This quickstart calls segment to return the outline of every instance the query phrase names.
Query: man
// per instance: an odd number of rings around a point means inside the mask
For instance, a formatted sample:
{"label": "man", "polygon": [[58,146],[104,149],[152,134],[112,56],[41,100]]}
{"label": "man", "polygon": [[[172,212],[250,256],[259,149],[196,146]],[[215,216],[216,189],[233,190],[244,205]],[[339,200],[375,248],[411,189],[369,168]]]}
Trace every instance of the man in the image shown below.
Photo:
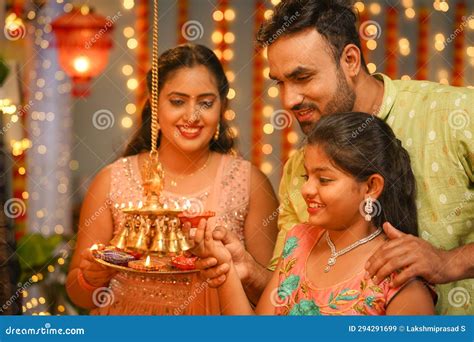
{"label": "man", "polygon": [[[294,115],[305,134],[309,133],[321,116],[338,112],[357,111],[375,114],[387,121],[410,154],[418,186],[419,237],[405,235],[386,222],[384,230],[390,241],[375,252],[366,265],[367,275],[377,283],[395,271],[401,270],[392,285],[397,286],[416,276],[420,276],[437,286],[438,297],[437,313],[442,314],[474,314],[472,299],[474,286],[474,264],[474,149],[472,113],[474,106],[474,91],[464,88],[456,88],[423,81],[394,81],[382,74],[370,75],[362,56],[355,15],[351,6],[340,1],[318,0],[290,0],[281,2],[275,9],[273,17],[264,24],[257,39],[264,46],[268,46],[269,75],[278,83],[283,107]],[[301,195],[304,151],[300,150],[291,157],[285,165],[280,187],[279,235],[271,268],[274,268],[283,248],[286,233],[296,224],[308,220],[306,205]],[[215,238],[222,239],[233,255],[233,259],[243,283],[254,291],[248,291],[249,297],[255,298],[257,288],[269,280],[269,275],[236,244],[232,235],[220,230],[215,233]],[[203,275],[211,277],[213,287],[224,281],[228,264],[202,271]],[[205,259],[199,266],[204,269],[211,266],[215,260]]]}

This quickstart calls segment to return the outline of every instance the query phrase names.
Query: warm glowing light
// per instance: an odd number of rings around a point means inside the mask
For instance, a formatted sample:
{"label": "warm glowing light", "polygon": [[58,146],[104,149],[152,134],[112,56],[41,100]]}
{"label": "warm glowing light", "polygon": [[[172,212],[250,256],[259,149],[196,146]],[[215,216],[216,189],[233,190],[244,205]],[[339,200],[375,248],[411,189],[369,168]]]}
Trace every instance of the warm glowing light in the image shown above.
{"label": "warm glowing light", "polygon": [[132,103],[128,103],[130,104],[127,104],[125,109],[128,114],[134,114],[136,111],[136,105]]}
{"label": "warm glowing light", "polygon": [[470,57],[474,57],[474,46],[470,46],[472,47],[468,47],[466,51],[467,51],[467,55]]}
{"label": "warm glowing light", "polygon": [[439,6],[440,10],[443,12],[447,12],[449,9],[449,4],[445,1],[444,1],[440,3]]}
{"label": "warm glowing light", "polygon": [[445,49],[445,45],[444,42],[440,41],[436,41],[434,45],[436,50],[439,51],[443,51]]}
{"label": "warm glowing light", "polygon": [[138,41],[134,38],[132,38],[127,41],[127,45],[129,49],[135,49],[138,45]]}
{"label": "warm glowing light", "polygon": [[239,131],[237,127],[233,126],[231,127],[230,128],[230,132],[232,137],[236,137],[235,138],[239,136]]}
{"label": "warm glowing light", "polygon": [[270,71],[269,67],[265,67],[263,71],[263,74],[265,78],[269,79],[269,75]]}
{"label": "warm glowing light", "polygon": [[81,5],[80,11],[82,15],[86,15],[89,14],[90,10],[90,9],[87,5],[83,5],[82,7]]}
{"label": "warm glowing light", "polygon": [[263,129],[264,133],[268,135],[273,133],[274,132],[274,128],[272,124],[268,123],[264,125]]}
{"label": "warm glowing light", "polygon": [[470,29],[474,30],[474,18],[473,18],[468,21],[468,25]]}
{"label": "warm glowing light", "polygon": [[213,50],[213,51],[219,60],[220,59],[222,58],[222,51],[218,49],[217,49]]}
{"label": "warm glowing light", "polygon": [[150,265],[150,256],[148,255],[145,262],[145,267],[149,267]]}
{"label": "warm glowing light", "polygon": [[414,9],[410,7],[405,10],[405,16],[410,19],[413,19],[416,15],[416,13]]}
{"label": "warm glowing light", "polygon": [[276,98],[278,96],[279,92],[278,88],[274,86],[273,86],[268,89],[268,95],[273,98]]}
{"label": "warm glowing light", "polygon": [[135,4],[134,1],[135,0],[124,0],[123,3],[123,7],[128,10],[133,8]]}
{"label": "warm glowing light", "polygon": [[224,19],[224,15],[222,11],[218,10],[213,13],[213,19],[216,21],[222,21]]}
{"label": "warm glowing light", "polygon": [[271,106],[268,105],[263,108],[263,113],[264,117],[268,117],[267,118],[271,117],[272,113],[274,112],[274,108]]}
{"label": "warm glowing light", "polygon": [[213,43],[217,44],[221,43],[223,39],[223,35],[222,32],[218,31],[214,31],[211,37]]}
{"label": "warm glowing light", "polygon": [[359,1],[355,3],[354,6],[355,7],[357,11],[362,12],[365,10],[365,6],[363,2]]}
{"label": "warm glowing light", "polygon": [[90,59],[84,56],[79,56],[74,60],[73,65],[76,71],[80,73],[86,73],[90,68]]}
{"label": "warm glowing light", "polygon": [[234,20],[236,15],[234,10],[230,9],[227,9],[224,14],[225,19],[228,21],[232,21]]}
{"label": "warm glowing light", "polygon": [[37,150],[39,154],[45,154],[47,151],[47,147],[45,145],[42,145],[38,146]]}
{"label": "warm glowing light", "polygon": [[225,43],[230,44],[234,43],[235,39],[235,35],[231,32],[227,32],[224,36],[224,39]]}
{"label": "warm glowing light", "polygon": [[235,111],[228,109],[230,110],[226,110],[226,112],[224,114],[225,119],[229,121],[231,121],[235,119],[236,115]]}
{"label": "warm glowing light", "polygon": [[128,26],[124,28],[123,33],[126,38],[132,38],[134,36],[135,32],[133,28],[129,26]]}
{"label": "warm glowing light", "polygon": [[63,8],[64,10],[64,12],[68,13],[72,11],[74,8],[73,4],[69,3],[66,3]]}
{"label": "warm glowing light", "polygon": [[293,144],[297,143],[299,138],[297,133],[292,131],[293,132],[288,133],[287,138],[288,142],[292,144]]}
{"label": "warm glowing light", "polygon": [[235,98],[236,94],[235,90],[232,88],[230,88],[227,96],[228,99],[231,100]]}
{"label": "warm glowing light", "polygon": [[262,152],[267,155],[271,154],[273,150],[273,149],[272,145],[268,144],[264,144],[262,147]]}
{"label": "warm glowing light", "polygon": [[268,20],[272,17],[273,13],[273,10],[269,9],[265,11],[264,13],[264,17],[267,21]]}
{"label": "warm glowing light", "polygon": [[375,15],[377,15],[381,13],[381,8],[380,4],[376,3],[372,3],[369,8],[370,12]]}
{"label": "warm glowing light", "polygon": [[374,63],[370,63],[366,65],[368,66],[367,67],[369,71],[371,74],[376,72],[377,68],[377,67]]}
{"label": "warm glowing light", "polygon": [[229,82],[233,82],[235,79],[235,73],[229,70],[230,71],[226,71],[226,77],[227,77]]}
{"label": "warm glowing light", "polygon": [[226,49],[223,53],[223,58],[227,61],[229,61],[233,59],[234,53],[231,49]]}
{"label": "warm glowing light", "polygon": [[138,81],[134,78],[132,78],[127,81],[127,86],[130,90],[134,90],[135,89],[138,87]]}
{"label": "warm glowing light", "polygon": [[399,41],[399,45],[400,53],[404,56],[406,56],[410,54],[410,43],[408,39],[406,38],[401,38]]}
{"label": "warm glowing light", "polygon": [[377,47],[377,43],[376,41],[371,39],[367,41],[366,45],[369,50],[375,50]]}
{"label": "warm glowing light", "polygon": [[121,121],[121,123],[124,128],[128,128],[132,127],[133,123],[133,120],[129,117],[124,117]]}
{"label": "warm glowing light", "polygon": [[17,108],[15,105],[13,105],[10,99],[0,99],[0,110],[5,114],[13,114],[16,112]]}
{"label": "warm glowing light", "polygon": [[268,162],[264,162],[264,164],[263,162],[260,168],[262,172],[268,175],[272,172],[273,168],[272,164]]}

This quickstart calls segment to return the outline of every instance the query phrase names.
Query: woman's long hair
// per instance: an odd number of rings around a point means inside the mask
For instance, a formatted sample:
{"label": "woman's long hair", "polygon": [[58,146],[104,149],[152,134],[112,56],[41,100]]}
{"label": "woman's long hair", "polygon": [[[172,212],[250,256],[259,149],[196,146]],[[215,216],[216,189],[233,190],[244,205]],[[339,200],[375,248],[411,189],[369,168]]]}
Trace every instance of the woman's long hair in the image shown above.
{"label": "woman's long hair", "polygon": [[401,142],[395,136],[391,128],[384,121],[373,115],[357,112],[340,113],[323,116],[308,137],[308,144],[321,146],[327,155],[338,168],[351,175],[359,182],[367,181],[372,174],[380,174],[384,179],[384,187],[380,196],[377,200],[380,205],[373,220],[374,226],[381,227],[386,220],[399,230],[412,235],[417,235],[418,227],[416,201],[416,182],[411,166],[409,154],[402,146]]}
{"label": "woman's long hair", "polygon": [[[213,76],[216,82],[221,102],[221,109],[219,125],[219,136],[217,140],[211,139],[209,146],[210,150],[220,153],[230,153],[235,144],[227,123],[223,115],[227,107],[227,96],[229,89],[229,83],[222,66],[216,55],[209,49],[203,45],[185,44],[165,51],[159,58],[158,67],[159,78],[158,87],[159,93],[168,79],[178,70],[185,67],[190,68],[201,65],[206,67]],[[125,150],[124,156],[130,156],[151,149],[151,106],[148,99],[142,110],[141,125]],[[149,71],[147,77],[147,83],[149,94],[151,91],[151,71]],[[157,143],[159,147],[161,134],[159,135]]]}

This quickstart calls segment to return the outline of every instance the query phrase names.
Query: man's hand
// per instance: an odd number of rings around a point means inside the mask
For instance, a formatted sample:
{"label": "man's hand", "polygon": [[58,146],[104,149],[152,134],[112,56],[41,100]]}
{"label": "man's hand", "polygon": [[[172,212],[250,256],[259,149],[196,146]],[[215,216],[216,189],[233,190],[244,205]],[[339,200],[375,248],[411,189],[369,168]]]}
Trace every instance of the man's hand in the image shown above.
{"label": "man's hand", "polygon": [[390,240],[382,245],[369,259],[365,266],[367,273],[365,278],[372,278],[376,284],[378,284],[397,270],[402,270],[394,279],[391,285],[393,287],[397,287],[402,285],[409,280],[414,277],[420,276],[430,283],[435,284],[441,284],[453,281],[452,267],[450,267],[450,259],[452,258],[449,252],[444,250],[438,249],[422,239],[402,232],[393,227],[390,223],[386,222],[383,226],[384,231]]}

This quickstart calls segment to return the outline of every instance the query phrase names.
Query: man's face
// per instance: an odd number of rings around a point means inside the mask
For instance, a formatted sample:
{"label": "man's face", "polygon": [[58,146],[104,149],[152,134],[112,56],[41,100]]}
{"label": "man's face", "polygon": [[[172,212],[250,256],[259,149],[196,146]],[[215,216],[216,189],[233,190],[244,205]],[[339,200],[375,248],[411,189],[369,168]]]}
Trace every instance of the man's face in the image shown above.
{"label": "man's face", "polygon": [[308,135],[321,116],[338,112],[347,112],[353,109],[355,101],[355,93],[348,83],[342,69],[336,66],[333,55],[326,40],[314,29],[308,29],[297,33],[281,37],[268,47],[268,57],[270,69],[270,77],[276,81],[279,86],[281,100],[284,109],[292,112],[299,123],[304,134]]}

